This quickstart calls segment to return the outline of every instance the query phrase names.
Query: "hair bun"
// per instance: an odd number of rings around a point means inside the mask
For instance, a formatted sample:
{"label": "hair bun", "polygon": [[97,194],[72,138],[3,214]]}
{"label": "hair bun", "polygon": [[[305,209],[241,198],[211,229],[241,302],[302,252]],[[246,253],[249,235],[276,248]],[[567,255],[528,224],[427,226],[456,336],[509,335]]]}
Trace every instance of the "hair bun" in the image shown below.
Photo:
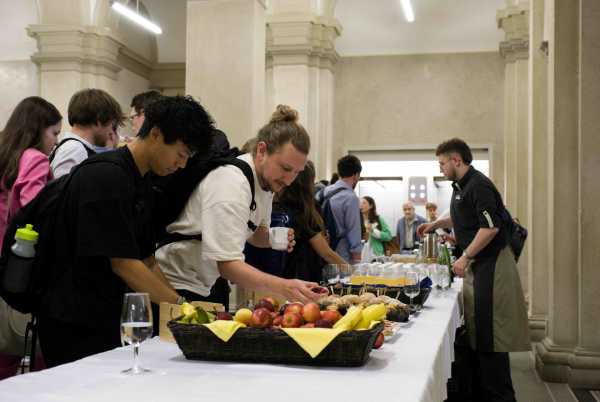
{"label": "hair bun", "polygon": [[271,118],[270,123],[285,122],[297,122],[298,118],[298,112],[294,109],[287,105],[283,105],[279,104],[276,108],[275,112],[272,114]]}

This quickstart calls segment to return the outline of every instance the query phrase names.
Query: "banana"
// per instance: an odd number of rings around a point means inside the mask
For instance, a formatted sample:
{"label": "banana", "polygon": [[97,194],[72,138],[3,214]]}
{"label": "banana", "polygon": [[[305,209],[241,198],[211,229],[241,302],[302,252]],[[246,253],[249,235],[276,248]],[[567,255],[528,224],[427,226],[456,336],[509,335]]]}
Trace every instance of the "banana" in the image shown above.
{"label": "banana", "polygon": [[368,329],[372,321],[380,321],[386,318],[386,310],[385,305],[382,303],[380,304],[371,305],[365,308],[362,312],[360,321],[354,326],[354,329]]}
{"label": "banana", "polygon": [[363,307],[359,306],[351,306],[347,311],[345,315],[338,321],[334,324],[333,328],[343,328],[347,330],[351,329],[358,323],[361,318],[361,312],[363,311]]}

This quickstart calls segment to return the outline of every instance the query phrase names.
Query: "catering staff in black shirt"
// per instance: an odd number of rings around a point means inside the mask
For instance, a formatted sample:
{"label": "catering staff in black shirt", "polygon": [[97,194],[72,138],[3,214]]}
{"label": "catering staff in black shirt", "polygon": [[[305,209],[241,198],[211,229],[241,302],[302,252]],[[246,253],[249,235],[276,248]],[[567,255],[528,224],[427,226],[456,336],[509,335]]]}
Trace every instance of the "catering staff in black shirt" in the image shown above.
{"label": "catering staff in black shirt", "polygon": [[57,258],[52,266],[50,279],[39,320],[40,342],[47,365],[52,367],[120,346],[120,317],[124,294],[128,291],[147,292],[154,303],[165,302],[175,303],[182,300],[165,278],[153,257],[154,248],[149,173],[165,176],[185,166],[192,152],[208,152],[212,139],[213,122],[206,111],[190,97],[162,97],[145,109],[145,121],[136,139],[122,148],[89,158],[71,172],[70,180],[62,195],[63,207],[59,213],[54,234]]}
{"label": "catering staff in black shirt", "polygon": [[450,217],[421,225],[418,229],[420,235],[441,228],[454,228],[457,243],[464,251],[453,265],[453,273],[463,278],[464,312],[468,339],[472,354],[474,381],[474,401],[516,401],[511,379],[508,352],[530,350],[528,322],[524,297],[513,253],[508,245],[506,232],[507,226],[505,208],[500,195],[492,182],[484,175],[471,166],[472,154],[468,145],[462,140],[455,138],[440,144],[436,150],[441,172],[453,182]]}

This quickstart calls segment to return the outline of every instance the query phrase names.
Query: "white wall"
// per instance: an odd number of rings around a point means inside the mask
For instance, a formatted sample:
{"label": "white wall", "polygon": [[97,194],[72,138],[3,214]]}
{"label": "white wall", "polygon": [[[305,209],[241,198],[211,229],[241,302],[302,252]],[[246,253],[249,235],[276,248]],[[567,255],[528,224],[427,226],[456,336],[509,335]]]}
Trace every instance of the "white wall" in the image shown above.
{"label": "white wall", "polygon": [[2,94],[2,100],[0,103],[0,130],[3,129],[13,109],[24,97],[39,95],[39,89],[38,70],[35,64],[27,60],[21,61],[0,61],[0,86]]}
{"label": "white wall", "polygon": [[504,64],[497,52],[477,53],[394,56],[350,57],[340,59],[337,68],[335,98],[334,154],[336,159],[346,152],[378,147],[434,149],[441,142],[455,136],[461,137],[471,145],[484,145],[490,149],[490,175],[501,192],[503,181],[503,168]]}

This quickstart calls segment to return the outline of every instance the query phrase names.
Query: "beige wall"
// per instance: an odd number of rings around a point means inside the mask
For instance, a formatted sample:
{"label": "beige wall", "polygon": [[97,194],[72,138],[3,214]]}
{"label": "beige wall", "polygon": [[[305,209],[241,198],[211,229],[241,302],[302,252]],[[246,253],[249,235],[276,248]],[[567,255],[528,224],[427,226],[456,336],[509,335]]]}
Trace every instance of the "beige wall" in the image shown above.
{"label": "beige wall", "polygon": [[0,88],[2,88],[2,99],[0,103],[0,130],[3,129],[13,109],[24,97],[39,95],[39,83],[37,66],[29,60],[24,60],[20,61],[0,61]]}
{"label": "beige wall", "polygon": [[334,162],[345,150],[376,146],[389,147],[424,146],[434,148],[440,141],[458,135],[472,145],[491,145],[493,151],[491,170],[493,180],[502,192],[503,180],[503,108],[504,62],[497,52],[477,53],[356,57],[340,58],[335,79]]}

